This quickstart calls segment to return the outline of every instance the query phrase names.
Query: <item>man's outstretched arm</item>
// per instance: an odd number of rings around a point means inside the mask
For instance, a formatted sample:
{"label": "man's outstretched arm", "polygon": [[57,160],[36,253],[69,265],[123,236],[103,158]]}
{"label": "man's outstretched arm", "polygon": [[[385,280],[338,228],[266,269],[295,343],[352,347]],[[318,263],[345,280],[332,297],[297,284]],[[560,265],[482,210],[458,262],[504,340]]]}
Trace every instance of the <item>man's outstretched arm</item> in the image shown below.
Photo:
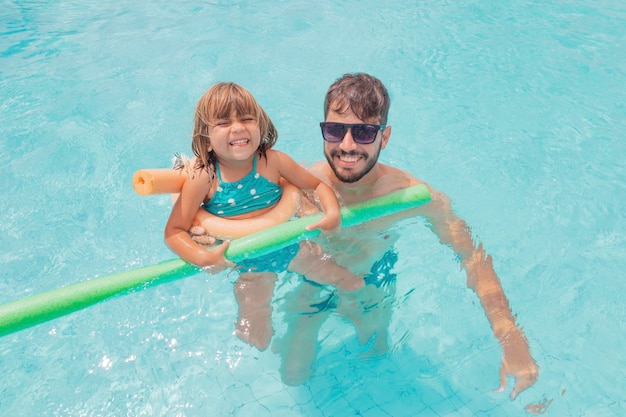
{"label": "man's outstretched arm", "polygon": [[500,390],[504,390],[506,383],[506,375],[512,375],[517,379],[511,395],[511,399],[515,398],[520,392],[534,384],[538,377],[538,368],[531,354],[527,340],[521,328],[518,327],[499,279],[493,267],[493,262],[491,256],[487,255],[481,244],[473,241],[470,230],[465,221],[458,217],[452,210],[449,198],[441,192],[432,191],[432,202],[420,208],[420,212],[430,223],[430,227],[437,235],[441,243],[450,246],[460,258],[462,267],[466,270],[467,278],[467,285],[477,294],[495,336],[499,341],[503,349],[503,357],[500,372]]}

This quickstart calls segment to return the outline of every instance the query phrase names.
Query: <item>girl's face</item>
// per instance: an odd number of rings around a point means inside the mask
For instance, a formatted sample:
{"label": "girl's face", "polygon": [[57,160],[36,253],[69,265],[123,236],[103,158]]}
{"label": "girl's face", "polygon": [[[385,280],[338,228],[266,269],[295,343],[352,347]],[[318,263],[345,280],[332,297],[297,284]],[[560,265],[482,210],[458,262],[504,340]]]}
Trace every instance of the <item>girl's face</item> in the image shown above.
{"label": "girl's face", "polygon": [[260,129],[257,121],[255,117],[251,115],[238,115],[233,111],[228,119],[216,119],[209,128],[209,142],[208,150],[215,152],[217,158],[220,163],[231,161],[244,161],[252,158],[260,145]]}

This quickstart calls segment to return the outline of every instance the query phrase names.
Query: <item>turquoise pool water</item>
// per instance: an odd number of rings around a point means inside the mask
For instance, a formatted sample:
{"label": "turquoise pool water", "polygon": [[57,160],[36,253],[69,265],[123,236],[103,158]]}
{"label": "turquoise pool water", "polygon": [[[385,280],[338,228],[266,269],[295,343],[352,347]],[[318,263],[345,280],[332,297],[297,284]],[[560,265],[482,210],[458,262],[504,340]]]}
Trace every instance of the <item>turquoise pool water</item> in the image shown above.
{"label": "turquoise pool water", "polygon": [[[501,352],[475,295],[467,287],[453,255],[417,219],[399,224],[397,284],[389,330],[390,352],[379,356],[364,355],[369,346],[360,346],[352,326],[333,311],[320,330],[316,370],[307,383],[292,388],[280,382],[280,351],[254,351],[231,334],[236,313],[231,275],[200,275],[110,300],[85,310],[0,339],[0,415],[5,416],[434,416],[520,416],[532,409],[553,416],[621,416],[626,414],[624,343],[626,242],[624,167],[626,120],[626,7],[622,1],[423,1],[412,5],[399,1],[166,2],[0,1],[0,215],[0,304],[95,277],[154,264],[174,257],[162,242],[162,229],[171,207],[167,196],[139,197],[129,183],[137,168],[166,167],[173,152],[188,152],[193,110],[198,97],[215,81],[233,80],[247,87],[271,115],[280,132],[278,147],[306,163],[323,157],[318,129],[326,87],[344,72],[367,71],[384,80],[392,96],[392,140],[381,159],[408,170],[446,193],[491,255],[519,324],[524,328],[541,373],[538,382],[511,402],[507,392],[496,393]],[[299,278],[284,275],[274,297],[276,341],[280,341],[290,316],[284,305]]]}

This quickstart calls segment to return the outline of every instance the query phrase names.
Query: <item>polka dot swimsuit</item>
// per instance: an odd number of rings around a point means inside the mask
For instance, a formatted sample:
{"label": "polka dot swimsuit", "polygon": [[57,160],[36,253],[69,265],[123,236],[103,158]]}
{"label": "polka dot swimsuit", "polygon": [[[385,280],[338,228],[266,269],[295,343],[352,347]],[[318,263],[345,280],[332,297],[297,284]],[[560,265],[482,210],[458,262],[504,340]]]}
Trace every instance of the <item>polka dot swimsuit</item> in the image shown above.
{"label": "polka dot swimsuit", "polygon": [[270,181],[256,172],[257,158],[255,155],[252,171],[239,181],[233,182],[222,182],[219,166],[216,162],[216,172],[219,183],[217,189],[211,199],[202,206],[209,212],[220,217],[228,217],[247,213],[273,205],[279,201],[282,195],[282,188],[277,184]]}

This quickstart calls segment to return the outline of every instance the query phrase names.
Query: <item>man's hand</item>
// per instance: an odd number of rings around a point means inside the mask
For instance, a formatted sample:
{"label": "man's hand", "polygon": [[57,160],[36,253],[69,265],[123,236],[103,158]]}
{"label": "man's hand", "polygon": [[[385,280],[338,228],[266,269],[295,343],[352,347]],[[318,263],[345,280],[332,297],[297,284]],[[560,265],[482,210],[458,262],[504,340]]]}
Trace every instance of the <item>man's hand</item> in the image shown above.
{"label": "man's hand", "polygon": [[526,338],[519,329],[515,328],[501,338],[501,344],[503,348],[503,358],[500,373],[500,386],[497,391],[503,391],[506,387],[506,379],[507,375],[515,376],[516,381],[513,390],[510,395],[511,400],[515,399],[519,393],[531,386],[537,381],[539,374],[538,367],[531,355]]}

